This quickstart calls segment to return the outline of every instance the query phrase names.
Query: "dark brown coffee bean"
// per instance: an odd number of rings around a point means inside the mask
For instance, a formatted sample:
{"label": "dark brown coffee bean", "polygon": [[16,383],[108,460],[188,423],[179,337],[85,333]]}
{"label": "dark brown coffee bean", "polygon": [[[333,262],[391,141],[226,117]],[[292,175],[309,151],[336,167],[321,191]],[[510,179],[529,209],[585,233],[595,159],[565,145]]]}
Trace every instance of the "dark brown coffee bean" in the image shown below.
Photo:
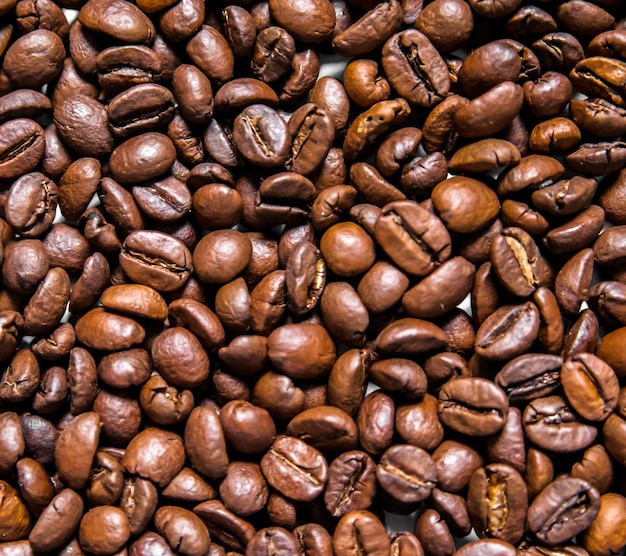
{"label": "dark brown coffee bean", "polygon": [[54,457],[58,475],[65,485],[71,488],[82,489],[87,483],[100,436],[101,421],[99,415],[94,412],[86,412],[75,417],[60,434],[54,452]]}
{"label": "dark brown coffee bean", "polygon": [[411,201],[398,201],[386,205],[376,223],[375,232],[376,240],[389,256],[402,270],[418,276],[425,276],[450,257],[450,236],[442,222],[436,217],[416,203]]}
{"label": "dark brown coffee bean", "polygon": [[168,383],[181,388],[194,388],[205,382],[209,375],[209,359],[199,340],[193,333],[182,327],[174,326],[164,331],[155,338],[152,344],[151,355],[154,366]]}
{"label": "dark brown coffee bean", "polygon": [[533,344],[539,332],[540,318],[539,311],[533,302],[527,302],[520,305],[508,305],[499,308],[482,323],[476,334],[475,347],[477,354],[487,359],[494,360],[506,360],[522,354]]}
{"label": "dark brown coffee bean", "polygon": [[400,99],[380,101],[356,118],[350,126],[346,134],[343,144],[344,155],[347,160],[351,161],[357,158],[381,136],[391,128],[402,125],[410,114],[411,110],[408,104],[404,99]]}
{"label": "dark brown coffee bean", "polygon": [[416,28],[428,37],[437,50],[442,53],[451,52],[463,46],[470,36],[474,27],[474,20],[472,12],[468,4],[453,0],[438,0],[428,5],[418,13],[415,23]]}
{"label": "dark brown coffee bean", "polygon": [[426,36],[415,28],[395,34],[385,44],[382,51],[382,64],[386,75],[393,88],[403,97],[413,104],[425,107],[429,107],[439,103],[448,93],[450,85],[450,79],[445,63],[436,49]]}
{"label": "dark brown coffee bean", "polygon": [[286,434],[304,440],[324,454],[348,451],[356,448],[358,433],[356,425],[352,418],[341,409],[332,406],[320,405],[303,411],[289,422],[285,430]]}
{"label": "dark brown coffee bean", "polygon": [[168,484],[171,480],[183,467],[185,456],[185,451],[181,437],[176,434],[166,430],[154,427],[148,427],[135,436],[128,445],[122,459],[122,464],[127,472],[138,475],[143,478],[151,480],[162,487]]}
{"label": "dark brown coffee bean", "polygon": [[[462,257],[453,257],[445,262],[403,295],[402,300],[402,305],[407,315],[418,318],[429,319],[440,317],[458,305],[466,296],[470,292],[474,275],[474,266]],[[455,286],[447,287],[451,283]]]}
{"label": "dark brown coffee bean", "polygon": [[42,551],[56,550],[69,541],[79,525],[83,513],[84,505],[82,497],[75,491],[70,488],[66,488],[54,497],[46,507],[31,530],[28,538],[33,550]]}
{"label": "dark brown coffee bean", "polygon": [[0,144],[0,178],[15,178],[35,169],[43,157],[45,147],[44,130],[35,121],[25,118],[16,118],[0,124],[1,139]]}
{"label": "dark brown coffee bean", "polygon": [[128,276],[138,282],[151,287],[159,291],[171,291],[179,288],[184,285],[188,278],[191,268],[191,253],[181,241],[162,232],[143,230],[130,233],[127,237],[120,253],[120,264]]}
{"label": "dark brown coffee bean", "polygon": [[505,393],[495,384],[485,379],[477,377],[457,378],[443,385],[439,393],[439,412],[442,422],[447,426],[458,432],[474,436],[483,436],[496,433],[504,426],[508,409],[508,400]]}
{"label": "dark brown coffee bean", "polygon": [[[439,183],[432,191],[432,199],[434,207],[442,220],[451,231],[462,233],[473,233],[488,226],[496,219],[500,206],[497,198],[492,190],[480,181],[465,177],[453,177]],[[475,213],[467,210],[470,205]],[[498,160],[502,160],[500,152],[497,156]],[[461,151],[457,151],[456,155]]]}
{"label": "dark brown coffee bean", "polygon": [[368,509],[372,503],[376,489],[376,467],[373,461],[366,453],[354,450],[340,455],[330,464],[328,470],[329,476],[324,495],[324,500],[327,510],[335,517],[341,517],[350,511]]}
{"label": "dark brown coffee bean", "polygon": [[335,134],[335,130],[331,113],[313,103],[304,105],[294,112],[288,123],[288,130],[292,138],[290,158],[286,161],[286,166],[289,170],[306,175],[310,174],[320,167],[332,145]]}
{"label": "dark brown coffee bean", "polygon": [[186,451],[193,467],[206,476],[213,478],[223,477],[226,473],[228,462],[224,432],[220,423],[218,412],[214,408],[197,406],[190,414],[185,427],[185,441]]}
{"label": "dark brown coffee bean", "polygon": [[369,454],[375,456],[381,455],[385,450],[391,446],[394,430],[394,426],[395,406],[392,398],[380,390],[371,393],[365,397],[358,412],[357,419],[357,423],[359,434],[359,441],[365,451]]}
{"label": "dark brown coffee bean", "polygon": [[367,309],[354,289],[348,282],[333,282],[326,285],[321,296],[320,306],[322,318],[329,331],[337,341],[351,347],[361,347],[366,341],[366,331],[370,321]]}
{"label": "dark brown coffee bean", "polygon": [[293,532],[298,542],[300,550],[304,555],[313,554],[319,554],[319,556],[332,556],[332,540],[330,535],[325,528],[320,525],[313,523],[308,523],[295,528]]}
{"label": "dark brown coffee bean", "polygon": [[0,379],[0,398],[6,402],[21,402],[25,401],[35,394],[40,382],[40,371],[38,362],[30,349],[20,349],[13,357],[10,363],[4,370]]}
{"label": "dark brown coffee bean", "polygon": [[61,37],[51,30],[41,28],[29,32],[16,39],[6,51],[2,67],[12,86],[16,89],[27,88],[38,89],[51,81],[61,73],[66,52]]}
{"label": "dark brown coffee bean", "polygon": [[507,363],[498,373],[495,378],[495,382],[504,390],[511,402],[523,401],[545,396],[553,392],[560,385],[560,373],[563,360],[559,355],[537,354],[520,355]]}
{"label": "dark brown coffee bean", "polygon": [[113,136],[109,128],[106,108],[95,99],[83,94],[78,94],[71,97],[71,102],[67,98],[54,106],[54,124],[59,135],[66,144],[84,156],[99,158],[109,155],[115,146]]}
{"label": "dark brown coffee bean", "polygon": [[112,351],[129,348],[142,342],[145,337],[145,332],[142,326],[130,318],[108,312],[101,308],[91,310],[78,320],[76,324],[76,334],[79,341],[91,348]]}
{"label": "dark brown coffee bean", "polygon": [[540,541],[553,544],[565,542],[588,527],[598,513],[600,505],[600,496],[596,489],[585,481],[567,476],[561,476],[544,488],[537,496],[528,509],[527,525],[529,530]]}
{"label": "dark brown coffee bean", "polygon": [[377,62],[373,60],[363,59],[357,59],[348,63],[344,71],[343,80],[344,86],[350,99],[363,108],[367,108],[378,102],[388,99],[390,92],[390,86],[388,80],[379,74],[379,66]]}
{"label": "dark brown coffee bean", "polygon": [[550,252],[558,254],[570,253],[584,248],[591,245],[597,237],[602,228],[604,220],[604,211],[598,205],[591,205],[586,209],[579,213],[570,220],[560,226],[551,229],[543,239],[543,243]]}
{"label": "dark brown coffee bean", "polygon": [[[468,495],[468,512],[473,525],[480,535],[499,539],[506,542],[517,543],[524,533],[525,517],[528,505],[526,487],[522,475],[509,465],[494,463],[478,470],[474,474],[469,484]],[[507,508],[506,512],[501,511],[503,507]]]}
{"label": "dark brown coffee bean", "polygon": [[212,539],[228,548],[231,548],[236,551],[245,551],[245,548],[254,536],[256,531],[253,526],[226,509],[220,501],[216,500],[210,500],[197,506],[193,509],[194,513],[200,517],[204,522],[209,530]]}
{"label": "dark brown coffee bean", "polygon": [[281,493],[296,501],[309,502],[318,496],[323,491],[328,478],[328,468],[325,460],[321,453],[298,438],[287,436],[280,436],[274,442],[261,461],[261,467],[268,482]]}
{"label": "dark brown coffee bean", "polygon": [[350,100],[341,81],[331,76],[325,76],[318,80],[311,91],[310,101],[326,111],[330,116],[335,128],[335,132],[343,132],[347,128],[350,105]]}
{"label": "dark brown coffee bean", "polygon": [[255,104],[246,108],[236,118],[233,130],[233,138],[238,149],[245,158],[251,163],[266,167],[278,166],[286,162],[289,154],[289,147],[287,125],[277,112],[267,106],[260,104]]}
{"label": "dark brown coffee bean", "polygon": [[175,148],[168,137],[159,133],[149,132],[127,140],[118,147],[111,153],[110,166],[113,178],[124,184],[131,184],[148,181],[158,177],[170,170],[176,156]]}
{"label": "dark brown coffee bean", "polygon": [[566,400],[560,396],[554,395],[531,401],[524,411],[524,429],[529,439],[540,448],[555,452],[565,453],[586,448],[594,441],[598,432],[596,428],[580,421],[567,404]]}
{"label": "dark brown coffee bean", "polygon": [[485,137],[502,130],[513,121],[514,117],[518,114],[523,102],[523,93],[521,87],[509,81],[504,81],[472,100],[466,105],[459,108],[455,113],[453,119],[457,131],[461,136],[469,138]]}
{"label": "dark brown coffee bean", "polygon": [[210,535],[206,526],[199,517],[189,510],[174,506],[161,506],[154,515],[155,527],[166,539],[173,550],[185,552],[191,556],[206,554],[209,547],[210,539]]}
{"label": "dark brown coffee bean", "polygon": [[575,411],[585,419],[593,421],[605,420],[617,405],[619,387],[615,373],[611,367],[598,357],[588,353],[580,353],[567,359],[563,364],[561,371],[561,379],[566,396]]}
{"label": "dark brown coffee bean", "polygon": [[257,35],[252,54],[251,64],[251,68],[254,75],[261,80],[267,83],[271,83],[276,81],[285,75],[289,70],[295,54],[296,47],[294,39],[291,34],[281,27],[271,25],[261,30]]}
{"label": "dark brown coffee bean", "polygon": [[626,159],[626,144],[618,141],[613,142],[593,143],[586,143],[581,145],[574,151],[568,154],[564,160],[566,165],[576,172],[587,176],[602,175],[610,173],[620,169]]}
{"label": "dark brown coffee bean", "polygon": [[355,510],[344,515],[339,521],[334,533],[332,542],[335,553],[345,554],[347,556],[356,556],[360,553],[367,553],[373,556],[383,556],[390,553],[390,541],[384,525],[373,513],[365,510]]}
{"label": "dark brown coffee bean", "polygon": [[430,508],[423,511],[418,518],[415,524],[415,534],[422,546],[424,551],[429,554],[434,554],[442,556],[450,555],[454,553],[454,540],[450,531],[446,523],[436,511]]}
{"label": "dark brown coffee bean", "polygon": [[322,327],[316,324],[286,324],[274,330],[268,337],[268,356],[276,369],[292,378],[312,380],[328,375],[335,361],[336,355],[336,348],[327,331]]}
{"label": "dark brown coffee bean", "polygon": [[215,309],[217,318],[221,324],[228,329],[236,333],[244,333],[249,329],[251,321],[251,298],[247,287],[243,278],[241,277],[226,284],[219,289],[215,298]]}

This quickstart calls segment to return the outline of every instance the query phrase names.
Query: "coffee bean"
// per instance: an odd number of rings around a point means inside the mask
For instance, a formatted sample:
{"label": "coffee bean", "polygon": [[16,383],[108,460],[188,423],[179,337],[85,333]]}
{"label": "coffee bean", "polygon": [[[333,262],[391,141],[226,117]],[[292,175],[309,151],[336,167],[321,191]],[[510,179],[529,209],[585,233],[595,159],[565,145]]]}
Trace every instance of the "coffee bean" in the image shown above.
{"label": "coffee bean", "polygon": [[504,392],[492,382],[478,377],[465,378],[461,377],[453,380],[445,384],[439,392],[439,414],[443,423],[454,430],[465,434],[483,436],[496,433],[504,426],[508,409],[508,401]]}
{"label": "coffee bean", "polygon": [[588,527],[597,515],[600,507],[600,497],[598,492],[588,483],[580,479],[566,476],[562,476],[549,484],[539,493],[528,509],[528,528],[535,537],[543,542],[556,543],[564,542]]}
{"label": "coffee bean", "polygon": [[297,438],[289,436],[279,436],[273,443],[271,448],[263,457],[261,461],[261,467],[269,484],[285,495],[292,499],[305,502],[313,500],[323,491],[328,478],[328,467],[326,461],[320,452]]}
{"label": "coffee bean", "polygon": [[[513,468],[505,464],[491,464],[476,471],[470,480],[468,492],[468,510],[473,526],[483,536],[495,538],[514,544],[518,542],[524,533],[525,519],[528,504],[527,499],[526,486],[521,475]],[[501,511],[503,507],[507,508],[506,512]]]}
{"label": "coffee bean", "polygon": [[598,432],[596,428],[580,421],[562,396],[554,395],[533,400],[526,408],[524,412],[524,428],[527,436],[538,447],[557,452],[568,452],[586,448],[593,442]]}

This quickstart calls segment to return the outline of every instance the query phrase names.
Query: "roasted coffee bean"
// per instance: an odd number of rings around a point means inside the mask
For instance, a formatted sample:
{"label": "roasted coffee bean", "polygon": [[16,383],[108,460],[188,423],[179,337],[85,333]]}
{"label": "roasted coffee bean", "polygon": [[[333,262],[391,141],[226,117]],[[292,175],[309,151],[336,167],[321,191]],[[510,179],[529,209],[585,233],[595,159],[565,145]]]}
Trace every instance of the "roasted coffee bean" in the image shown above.
{"label": "roasted coffee bean", "polygon": [[78,94],[70,98],[65,98],[54,106],[53,117],[56,130],[62,140],[81,155],[99,158],[109,155],[114,147],[114,138],[109,128],[106,108],[95,99],[83,94]]}
{"label": "roasted coffee bean", "polygon": [[498,84],[460,108],[455,113],[453,119],[457,131],[462,137],[475,138],[484,137],[502,131],[507,125],[511,123],[521,108],[523,100],[523,93],[521,87],[510,81],[505,81]]}
{"label": "roasted coffee bean", "polygon": [[622,532],[613,524],[616,523],[614,516],[619,516],[626,505],[624,497],[616,493],[607,493],[600,497],[600,507],[598,513],[586,532],[582,535],[581,546],[591,552],[619,552],[626,541]]}
{"label": "roasted coffee bean", "polygon": [[269,26],[262,30],[257,34],[251,60],[251,68],[254,75],[261,80],[267,83],[271,83],[276,81],[282,77],[289,71],[291,63],[295,55],[296,47],[294,39],[290,33],[282,27],[274,26]]}
{"label": "roasted coffee bean", "polygon": [[451,250],[450,241],[450,236],[442,221],[416,203],[409,201],[398,201],[386,205],[376,223],[375,232],[376,240],[394,262],[404,271],[419,276],[427,275],[443,262],[449,258]]}
{"label": "roasted coffee bean", "polygon": [[505,393],[496,385],[488,380],[477,377],[458,378],[448,382],[441,389],[439,393],[439,414],[443,423],[454,430],[465,434],[477,436],[484,436],[496,433],[504,426],[508,410],[508,400]]}
{"label": "roasted coffee bean", "polygon": [[464,45],[471,35],[474,25],[474,20],[471,10],[468,5],[457,0],[439,0],[425,7],[418,14],[415,23],[416,28],[428,37],[437,50],[442,53],[449,53]]}
{"label": "roasted coffee bean", "polygon": [[454,541],[451,533],[446,523],[440,516],[437,511],[429,508],[423,511],[418,518],[415,524],[415,534],[425,551],[430,554],[438,554],[445,555],[454,553]]}
{"label": "roasted coffee bean", "polygon": [[69,541],[77,529],[83,514],[84,506],[82,497],[75,491],[70,488],[66,488],[56,495],[45,508],[30,532],[28,538],[33,550],[42,551],[56,550]]}
{"label": "roasted coffee bean", "polygon": [[545,396],[553,392],[560,384],[561,367],[563,363],[561,356],[545,354],[525,354],[517,357],[507,363],[495,377],[495,381],[505,392],[511,402],[523,401]]}
{"label": "roasted coffee bean", "polygon": [[268,106],[261,104],[253,104],[242,111],[236,118],[233,129],[233,138],[238,150],[250,163],[265,167],[273,167],[283,165],[288,159],[290,147],[287,125],[277,112]]}
{"label": "roasted coffee bean", "polygon": [[402,19],[402,10],[400,2],[396,0],[392,0],[374,6],[359,19],[338,35],[333,38],[332,44],[335,52],[347,57],[362,55],[380,46],[394,33],[399,29]]}
{"label": "roasted coffee bean", "polygon": [[319,168],[332,145],[335,135],[335,130],[330,112],[313,103],[309,103],[296,110],[289,120],[288,127],[292,140],[290,156],[286,163],[287,168],[292,171],[307,175]]}
{"label": "roasted coffee bean", "polygon": [[344,86],[349,97],[360,106],[367,108],[380,101],[387,100],[390,94],[390,86],[388,80],[379,75],[379,66],[377,62],[373,60],[361,59],[349,62],[344,71],[343,80]]}
{"label": "roasted coffee bean", "polygon": [[369,147],[383,134],[391,128],[402,125],[411,113],[410,106],[406,100],[400,99],[382,101],[375,104],[365,112],[359,115],[352,123],[347,131],[343,144],[343,149],[346,160],[352,161],[365,151]]}
{"label": "roasted coffee bean", "polygon": [[586,448],[595,440],[598,432],[596,428],[581,421],[568,405],[564,398],[557,395],[539,398],[530,402],[524,411],[524,429],[529,439],[539,447],[553,452],[566,453]]}
{"label": "roasted coffee bean", "polygon": [[365,397],[359,409],[357,417],[357,425],[359,433],[359,442],[367,453],[371,455],[378,456],[382,454],[391,445],[394,432],[394,427],[395,405],[393,399],[379,390],[373,392]]}
{"label": "roasted coffee bean", "polygon": [[579,353],[567,359],[561,369],[561,380],[566,397],[575,411],[585,419],[593,421],[604,420],[617,406],[619,387],[616,375],[612,368],[601,359],[590,353]]}
{"label": "roasted coffee bean", "polygon": [[564,475],[558,478],[545,487],[537,496],[528,509],[527,524],[528,529],[536,538],[542,542],[553,544],[565,542],[584,530],[588,527],[597,515],[600,507],[600,496],[596,489],[584,480]]}
{"label": "roasted coffee bean", "polygon": [[368,509],[372,503],[376,490],[376,466],[371,458],[366,453],[358,451],[349,451],[340,455],[329,465],[328,472],[329,476],[324,495],[324,500],[327,510],[335,517],[341,517],[351,511]]}
{"label": "roasted coffee bean", "polygon": [[272,445],[261,461],[261,468],[270,485],[286,496],[297,501],[309,502],[318,496],[323,491],[328,478],[328,467],[326,461],[321,453],[298,438],[287,436],[279,436]]}
{"label": "roasted coffee bean", "polygon": [[332,542],[334,551],[349,556],[355,556],[360,553],[367,553],[373,556],[382,556],[390,553],[390,541],[383,524],[373,513],[365,510],[355,510],[344,515],[339,521],[334,533]]}
{"label": "roasted coffee bean", "polygon": [[481,325],[476,334],[475,349],[480,356],[491,360],[505,360],[520,355],[530,347],[537,337],[539,330],[539,313],[537,308],[531,301],[520,305],[510,305],[501,307],[491,314]]}
{"label": "roasted coffee bean", "polygon": [[[163,77],[163,59],[157,52],[143,45],[125,45],[123,46],[113,46],[105,49],[96,57],[96,68],[98,75],[98,81],[107,97],[112,97],[136,85],[155,82]],[[131,71],[125,70],[130,67]]]}
{"label": "roasted coffee bean", "polygon": [[[48,29],[41,28],[31,31],[17,38],[5,52],[2,68],[14,89],[28,88],[37,89],[50,82],[61,73],[66,52],[61,37],[56,33]],[[28,58],[29,63],[24,63],[24,55]]]}
{"label": "roasted coffee bean", "polygon": [[528,504],[526,486],[521,475],[509,465],[497,463],[493,463],[476,471],[471,478],[468,489],[468,500],[467,507],[470,518],[475,529],[480,536],[491,537],[515,544],[519,541],[524,533],[525,520]]}
{"label": "roasted coffee bean", "polygon": [[[447,95],[450,85],[449,75],[445,63],[436,49],[424,34],[415,29],[400,32],[392,37],[385,43],[382,52],[382,64],[386,75],[392,87],[412,104],[428,107],[438,103]],[[406,78],[410,75],[411,79]]]}
{"label": "roasted coffee bean", "polygon": [[171,291],[182,287],[188,279],[191,268],[191,253],[181,241],[162,232],[143,230],[132,232],[125,240],[120,253],[120,265],[126,274],[140,283],[152,287],[158,291]]}
{"label": "roasted coffee bean", "polygon": [[70,488],[79,489],[83,488],[87,483],[100,436],[101,421],[99,415],[93,411],[79,414],[65,427],[59,436],[54,452],[54,458],[60,480]]}

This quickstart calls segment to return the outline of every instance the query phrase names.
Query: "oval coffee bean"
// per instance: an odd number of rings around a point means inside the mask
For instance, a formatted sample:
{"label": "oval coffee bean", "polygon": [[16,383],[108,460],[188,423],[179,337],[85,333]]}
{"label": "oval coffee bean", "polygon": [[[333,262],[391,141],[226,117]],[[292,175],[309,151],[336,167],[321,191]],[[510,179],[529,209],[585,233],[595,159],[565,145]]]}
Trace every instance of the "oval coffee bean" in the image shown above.
{"label": "oval coffee bean", "polygon": [[600,496],[596,489],[584,480],[564,475],[547,485],[537,496],[528,509],[527,526],[530,532],[540,541],[545,543],[556,544],[565,542],[586,529],[592,522],[598,513],[600,506]]}
{"label": "oval coffee bean", "polygon": [[505,393],[497,385],[486,379],[475,377],[454,379],[444,384],[439,393],[439,403],[438,412],[443,424],[458,432],[473,436],[485,436],[493,434],[501,430],[506,421],[508,410],[508,400]]}
{"label": "oval coffee bean", "polygon": [[524,429],[528,439],[540,448],[554,452],[561,453],[574,452],[586,448],[592,444],[596,437],[598,432],[596,428],[581,421],[568,405],[563,397],[555,395],[532,400],[524,411],[523,418]]}
{"label": "oval coffee bean", "polygon": [[263,457],[261,461],[261,468],[270,485],[284,495],[294,500],[305,502],[309,502],[316,498],[323,491],[328,478],[328,467],[325,459],[319,451],[297,438],[288,436],[279,436],[273,443],[271,448]]}

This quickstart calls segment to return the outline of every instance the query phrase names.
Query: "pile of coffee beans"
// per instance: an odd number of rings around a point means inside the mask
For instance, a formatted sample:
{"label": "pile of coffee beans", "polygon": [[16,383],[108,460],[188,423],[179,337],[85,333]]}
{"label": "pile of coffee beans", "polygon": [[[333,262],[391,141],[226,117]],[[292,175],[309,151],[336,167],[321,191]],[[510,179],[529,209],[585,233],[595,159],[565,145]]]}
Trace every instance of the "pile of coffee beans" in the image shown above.
{"label": "pile of coffee beans", "polygon": [[[0,0],[0,556],[42,554],[242,556],[608,556],[620,554],[626,541],[626,141],[626,4],[621,0],[240,0]],[[345,63],[338,77],[324,73],[328,60]],[[406,531],[389,525],[393,516],[405,516]]]}

